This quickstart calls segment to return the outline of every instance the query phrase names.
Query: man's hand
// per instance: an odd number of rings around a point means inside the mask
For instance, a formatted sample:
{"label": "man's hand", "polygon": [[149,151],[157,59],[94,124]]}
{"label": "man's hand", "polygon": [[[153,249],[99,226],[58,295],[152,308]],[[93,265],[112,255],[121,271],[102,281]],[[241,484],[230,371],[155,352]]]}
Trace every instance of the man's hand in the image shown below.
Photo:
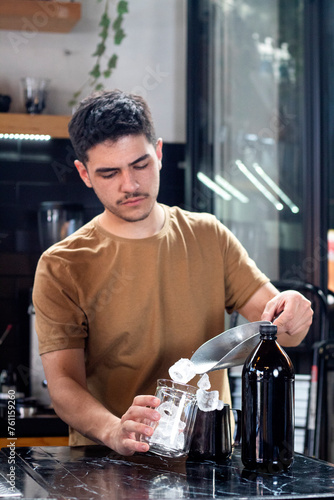
{"label": "man's hand", "polygon": [[304,334],[305,330],[307,331],[312,323],[313,312],[311,308],[311,302],[298,292],[291,290],[282,292],[267,303],[260,320],[272,321],[277,326],[278,334],[287,334],[291,336],[299,336]]}
{"label": "man's hand", "polygon": [[278,342],[283,346],[290,347],[299,345],[307,334],[312,321],[313,313],[310,301],[297,291],[289,290],[280,293],[271,283],[267,283],[257,290],[245,305],[239,309],[239,313],[249,321],[257,321],[262,320],[270,321],[277,325],[278,331]]}
{"label": "man's hand", "polygon": [[106,443],[118,453],[127,456],[134,454],[136,452],[147,452],[149,449],[149,445],[139,441],[140,435],[152,436],[153,432],[153,428],[148,425],[149,421],[157,422],[160,418],[159,412],[153,409],[160,404],[160,400],[153,396],[147,396],[141,395],[135,397],[131,406],[122,417],[114,426],[110,434],[110,445]]}

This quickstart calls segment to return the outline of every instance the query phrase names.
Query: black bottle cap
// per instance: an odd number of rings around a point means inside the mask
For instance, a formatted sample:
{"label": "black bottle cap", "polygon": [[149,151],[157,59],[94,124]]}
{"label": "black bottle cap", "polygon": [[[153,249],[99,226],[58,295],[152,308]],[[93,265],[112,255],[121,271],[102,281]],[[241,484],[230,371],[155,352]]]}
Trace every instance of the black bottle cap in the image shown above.
{"label": "black bottle cap", "polygon": [[276,338],[277,334],[277,326],[273,324],[261,324],[260,327],[260,335],[261,337],[270,338]]}

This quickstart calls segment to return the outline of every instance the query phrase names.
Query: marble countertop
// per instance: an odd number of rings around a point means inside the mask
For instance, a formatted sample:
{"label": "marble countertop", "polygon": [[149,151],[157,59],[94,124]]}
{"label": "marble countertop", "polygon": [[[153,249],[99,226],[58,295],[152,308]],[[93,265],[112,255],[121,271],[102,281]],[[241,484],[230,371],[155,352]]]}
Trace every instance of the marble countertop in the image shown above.
{"label": "marble countertop", "polygon": [[334,465],[298,454],[290,471],[273,474],[261,474],[248,471],[242,465],[239,448],[234,450],[231,460],[223,465],[209,461],[197,462],[184,459],[170,459],[149,454],[137,454],[131,457],[124,457],[103,446],[71,447],[46,447],[16,448],[10,445],[0,451],[0,498],[81,499],[126,499],[137,500],[160,499],[253,499],[309,499],[334,498]]}

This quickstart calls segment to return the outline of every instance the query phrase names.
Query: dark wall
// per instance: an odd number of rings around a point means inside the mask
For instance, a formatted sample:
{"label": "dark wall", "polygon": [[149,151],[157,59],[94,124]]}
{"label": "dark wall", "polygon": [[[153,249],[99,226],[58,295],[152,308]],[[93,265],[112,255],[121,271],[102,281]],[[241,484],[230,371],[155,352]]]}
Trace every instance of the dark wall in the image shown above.
{"label": "dark wall", "polygon": [[[74,155],[69,140],[63,139],[54,139],[48,142],[5,140],[0,141],[0,338],[9,323],[13,325],[11,332],[0,347],[0,371],[11,363],[19,371],[18,388],[27,393],[27,373],[29,362],[29,313],[30,297],[36,265],[41,253],[38,231],[38,212],[40,203],[47,201],[58,201],[82,204],[84,209],[84,223],[88,221],[103,210],[93,191],[85,186],[73,165]],[[161,172],[161,185],[159,201],[166,204],[184,206],[184,170],[180,167],[184,159],[184,144],[165,144],[163,150],[163,168]]]}

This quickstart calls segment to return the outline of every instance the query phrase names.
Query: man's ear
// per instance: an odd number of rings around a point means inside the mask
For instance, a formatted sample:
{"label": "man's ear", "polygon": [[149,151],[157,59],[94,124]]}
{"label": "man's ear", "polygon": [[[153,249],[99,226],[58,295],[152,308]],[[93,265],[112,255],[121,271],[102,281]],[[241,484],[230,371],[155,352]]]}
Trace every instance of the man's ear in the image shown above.
{"label": "man's ear", "polygon": [[92,185],[89,176],[88,172],[84,164],[78,160],[75,160],[74,163],[77,170],[81,178],[86,185],[87,187],[92,188]]}
{"label": "man's ear", "polygon": [[162,155],[163,157],[162,150],[163,142],[161,138],[159,138],[156,143],[156,152],[159,162],[160,166],[160,170],[162,166]]}

